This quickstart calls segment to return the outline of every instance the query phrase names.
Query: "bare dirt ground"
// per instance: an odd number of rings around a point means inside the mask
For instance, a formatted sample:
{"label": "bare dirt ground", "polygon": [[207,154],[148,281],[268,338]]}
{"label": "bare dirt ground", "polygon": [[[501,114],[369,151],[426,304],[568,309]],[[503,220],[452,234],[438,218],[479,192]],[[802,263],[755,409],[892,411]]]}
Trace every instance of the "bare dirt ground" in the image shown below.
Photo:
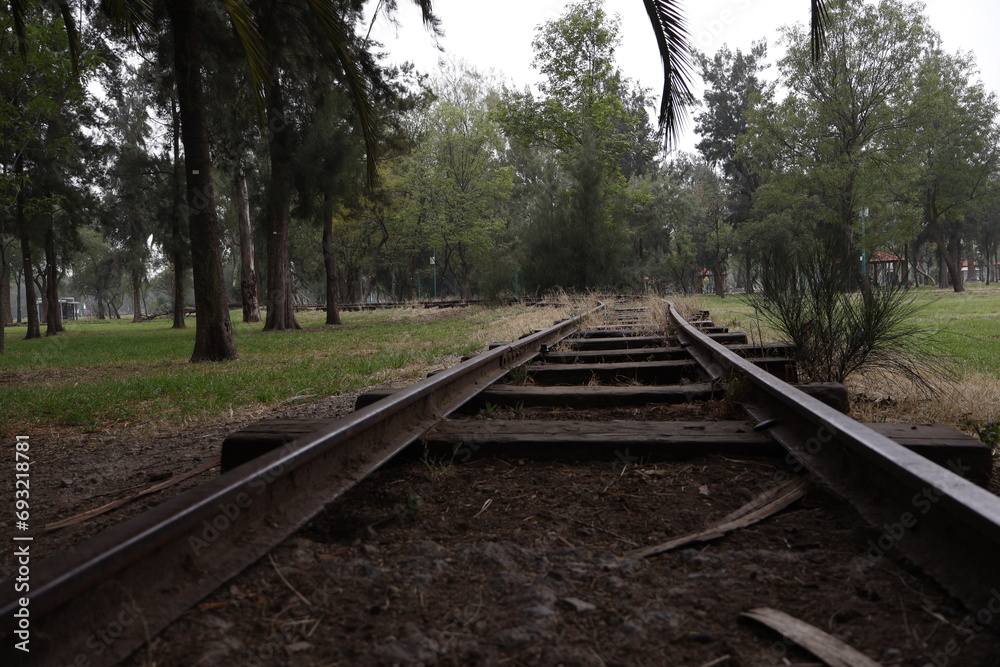
{"label": "bare dirt ground", "polygon": [[733,460],[715,457],[674,463],[548,463],[487,458],[456,467],[415,462],[382,470],[341,499],[272,553],[181,618],[126,664],[135,665],[763,665],[816,664],[816,660],[774,633],[739,618],[741,613],[760,605],[780,609],[834,634],[886,665],[997,665],[1000,637],[977,629],[973,618],[935,584],[892,554],[882,558],[865,557],[879,534],[864,527],[854,510],[817,486],[786,512],[715,542],[645,559],[627,556],[632,549],[696,530],[736,508],[769,484],[782,466],[770,460]]}
{"label": "bare dirt ground", "polygon": [[[136,666],[493,665],[636,665],[721,666],[818,665],[816,658],[739,614],[760,606],[774,607],[813,624],[861,650],[884,665],[985,667],[1000,665],[1000,638],[891,548],[884,554],[874,549],[881,532],[866,527],[851,507],[814,484],[804,499],[778,515],[713,542],[645,559],[629,556],[631,550],[700,529],[745,503],[787,472],[778,460],[713,457],[655,464],[623,458],[613,462],[539,462],[490,458],[457,466],[436,459],[388,466],[336,501],[291,538],[184,615],[123,664]],[[32,438],[33,451],[46,452],[46,463],[33,473],[34,520],[39,526],[125,495],[218,456],[223,438],[246,423],[240,420],[178,433],[149,435],[133,443],[127,434],[74,436],[60,433]],[[215,474],[217,469],[93,520],[36,537],[33,548],[38,557],[57,553]],[[354,394],[286,408],[272,417],[337,417],[353,410]],[[682,406],[611,415],[617,419],[693,419],[699,414],[724,418],[726,406]],[[11,549],[3,544],[2,576],[12,572]]]}

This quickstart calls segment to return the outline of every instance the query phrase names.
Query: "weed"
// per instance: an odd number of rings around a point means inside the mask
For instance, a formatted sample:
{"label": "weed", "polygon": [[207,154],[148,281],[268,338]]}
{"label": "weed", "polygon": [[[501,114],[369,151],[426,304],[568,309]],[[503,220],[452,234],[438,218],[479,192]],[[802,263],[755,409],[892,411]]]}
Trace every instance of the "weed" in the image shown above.
{"label": "weed", "polygon": [[508,372],[509,384],[521,386],[528,384],[529,376],[529,372],[526,365],[520,365],[510,369]]}
{"label": "weed", "polygon": [[829,242],[791,259],[778,248],[766,256],[762,273],[763,286],[760,293],[749,297],[750,304],[788,340],[795,344],[797,360],[807,380],[843,382],[854,373],[897,374],[930,392],[936,389],[934,379],[945,372],[931,345],[930,333],[913,321],[920,308],[905,285],[870,286],[864,293],[857,293],[857,278],[854,260],[837,243]]}
{"label": "weed", "polygon": [[421,458],[421,462],[433,478],[437,478],[448,477],[454,473],[454,461],[460,447],[460,445],[456,445],[450,457],[448,458],[433,456],[430,452],[429,448],[425,446],[423,454]]}
{"label": "weed", "polygon": [[962,421],[963,427],[976,433],[980,440],[990,448],[994,459],[1000,457],[1000,421],[991,419],[984,422],[973,420],[967,416]]}
{"label": "weed", "polygon": [[515,419],[519,420],[523,420],[525,416],[525,406],[523,401],[519,401],[517,404],[508,408]]}

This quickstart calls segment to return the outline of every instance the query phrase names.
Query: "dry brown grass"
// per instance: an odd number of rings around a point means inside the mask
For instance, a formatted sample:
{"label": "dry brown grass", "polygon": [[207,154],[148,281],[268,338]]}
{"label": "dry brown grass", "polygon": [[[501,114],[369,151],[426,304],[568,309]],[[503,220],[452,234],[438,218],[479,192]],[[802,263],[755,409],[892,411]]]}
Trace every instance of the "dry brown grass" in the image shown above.
{"label": "dry brown grass", "polygon": [[849,381],[848,386],[852,396],[852,416],[860,421],[875,422],[938,423],[955,427],[973,433],[972,424],[1000,420],[1000,378],[970,370],[957,380],[937,379],[937,391],[930,393],[899,378],[887,378],[877,379],[861,377]]}
{"label": "dry brown grass", "polygon": [[574,304],[567,303],[564,307],[549,306],[525,309],[519,306],[495,309],[489,310],[489,319],[472,337],[472,341],[485,346],[492,342],[508,342],[515,341],[533,330],[551,327],[556,320],[562,319],[573,316],[576,309]]}

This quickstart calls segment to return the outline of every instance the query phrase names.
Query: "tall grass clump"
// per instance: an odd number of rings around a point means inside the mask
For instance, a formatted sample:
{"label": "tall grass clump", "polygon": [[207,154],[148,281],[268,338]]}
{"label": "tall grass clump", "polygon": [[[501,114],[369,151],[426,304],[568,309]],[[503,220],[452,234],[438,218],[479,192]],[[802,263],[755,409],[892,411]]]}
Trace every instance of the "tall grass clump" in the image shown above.
{"label": "tall grass clump", "polygon": [[929,331],[917,323],[916,316],[922,308],[905,284],[864,285],[857,258],[837,244],[826,242],[796,253],[776,247],[764,254],[761,291],[746,298],[760,318],[795,346],[801,376],[808,381],[843,382],[855,374],[907,380],[919,388],[934,392],[937,379],[948,375],[941,356],[935,352]]}

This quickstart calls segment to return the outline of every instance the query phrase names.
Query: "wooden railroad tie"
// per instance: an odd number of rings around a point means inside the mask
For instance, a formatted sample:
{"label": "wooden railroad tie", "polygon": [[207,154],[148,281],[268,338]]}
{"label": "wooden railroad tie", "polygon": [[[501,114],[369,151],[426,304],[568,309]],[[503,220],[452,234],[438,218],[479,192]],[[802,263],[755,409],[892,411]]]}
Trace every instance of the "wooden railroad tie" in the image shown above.
{"label": "wooden railroad tie", "polygon": [[[472,457],[491,456],[545,460],[621,460],[621,453],[627,451],[629,458],[645,461],[669,460],[714,454],[779,457],[786,451],[764,433],[755,431],[750,421],[613,421],[597,422],[550,420],[457,420],[446,419],[428,433],[423,442],[410,447],[410,457],[423,455],[425,446],[435,455],[446,460],[457,451],[463,452],[462,461]],[[988,482],[992,466],[992,456],[989,447],[977,439],[944,425],[871,423],[868,427],[939,464],[960,460],[969,480],[982,485]],[[329,426],[331,420],[297,419],[277,419],[258,422],[227,437],[222,447],[222,466],[225,471],[276,448]]]}

